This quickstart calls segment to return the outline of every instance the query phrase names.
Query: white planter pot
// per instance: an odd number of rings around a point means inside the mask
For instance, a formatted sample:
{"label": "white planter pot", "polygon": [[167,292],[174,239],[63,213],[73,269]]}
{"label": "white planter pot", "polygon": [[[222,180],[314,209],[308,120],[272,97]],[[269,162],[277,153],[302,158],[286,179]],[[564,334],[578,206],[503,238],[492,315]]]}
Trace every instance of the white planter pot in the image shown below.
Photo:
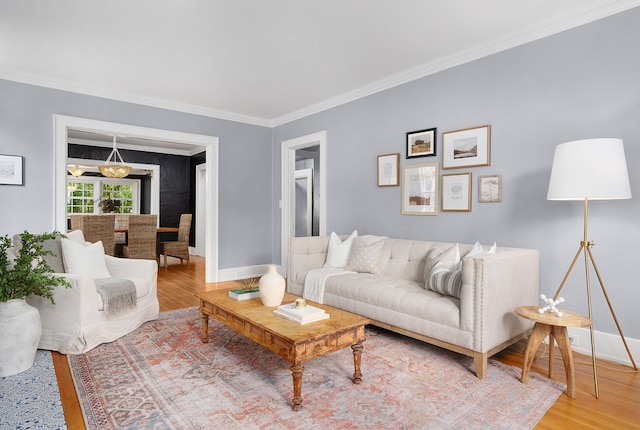
{"label": "white planter pot", "polygon": [[33,366],[35,356],[41,333],[41,322],[39,311],[34,307],[30,305],[23,299],[13,299],[6,302],[0,302],[0,377],[11,376],[29,369]]}
{"label": "white planter pot", "polygon": [[259,287],[260,295],[263,305],[271,307],[280,305],[282,303],[285,291],[285,280],[277,271],[275,265],[268,265],[268,272],[259,279]]}

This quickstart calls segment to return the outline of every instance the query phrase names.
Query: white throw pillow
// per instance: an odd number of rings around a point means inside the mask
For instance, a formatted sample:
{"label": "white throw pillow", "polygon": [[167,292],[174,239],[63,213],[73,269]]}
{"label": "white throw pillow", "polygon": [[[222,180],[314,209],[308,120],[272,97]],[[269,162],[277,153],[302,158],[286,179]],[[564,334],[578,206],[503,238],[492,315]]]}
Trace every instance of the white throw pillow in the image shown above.
{"label": "white throw pillow", "polygon": [[379,265],[380,258],[384,245],[384,240],[378,240],[370,244],[367,244],[367,240],[361,237],[356,237],[353,243],[349,257],[348,263],[345,268],[347,270],[363,273],[381,274],[381,271]]}
{"label": "white throw pillow", "polygon": [[438,248],[434,248],[429,251],[426,258],[425,267],[425,289],[431,290],[443,294],[459,298],[462,281],[462,271],[458,267],[461,260],[458,242],[443,252]]}
{"label": "white throw pillow", "polygon": [[324,266],[326,268],[341,268],[345,267],[348,261],[353,241],[357,234],[357,230],[354,230],[350,236],[343,241],[342,242],[335,232],[331,233],[329,241],[327,256]]}
{"label": "white throw pillow", "polygon": [[494,254],[496,251],[496,247],[497,249],[496,241],[492,246],[492,247],[485,251],[482,245],[478,242],[476,242],[474,246],[463,258],[470,257],[472,257],[485,254]]}
{"label": "white throw pillow", "polygon": [[86,242],[82,230],[74,230],[65,234],[66,238],[74,242],[83,246],[85,246]]}
{"label": "white throw pillow", "polygon": [[101,241],[85,246],[79,244],[64,237],[61,241],[63,257],[64,262],[67,273],[83,276],[95,279],[106,278],[111,278],[111,275],[107,269],[105,261],[104,247]]}

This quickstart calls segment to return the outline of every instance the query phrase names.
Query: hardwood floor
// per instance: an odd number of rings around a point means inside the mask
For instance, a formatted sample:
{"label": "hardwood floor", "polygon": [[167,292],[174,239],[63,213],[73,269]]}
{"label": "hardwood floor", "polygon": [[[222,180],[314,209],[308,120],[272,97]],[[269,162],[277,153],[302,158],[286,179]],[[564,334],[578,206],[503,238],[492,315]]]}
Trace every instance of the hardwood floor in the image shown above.
{"label": "hardwood floor", "polygon": [[[606,361],[598,360],[599,399],[595,399],[591,357],[575,353],[574,357],[576,364],[576,399],[571,399],[563,394],[535,428],[545,430],[572,429],[640,429],[640,375],[631,368]],[[160,268],[158,274],[158,294],[161,312],[198,305],[198,300],[193,296],[195,292],[212,290],[241,285],[240,281],[211,284],[204,283],[204,258],[192,257],[190,265],[180,265],[178,260],[169,259],[169,268]],[[68,430],[85,429],[84,422],[67,362],[66,356],[54,352],[53,357]],[[493,357],[506,364],[521,367],[525,342],[523,341]],[[541,349],[530,371],[547,376],[548,357]],[[554,379],[565,383],[563,363],[556,351],[554,365]]]}

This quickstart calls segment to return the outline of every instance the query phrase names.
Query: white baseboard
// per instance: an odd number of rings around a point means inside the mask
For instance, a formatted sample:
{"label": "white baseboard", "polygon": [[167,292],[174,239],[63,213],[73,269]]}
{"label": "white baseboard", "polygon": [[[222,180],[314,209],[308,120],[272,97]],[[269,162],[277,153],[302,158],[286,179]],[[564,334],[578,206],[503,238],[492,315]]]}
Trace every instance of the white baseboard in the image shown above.
{"label": "white baseboard", "polygon": [[[267,272],[267,263],[262,265],[258,265],[238,267],[226,269],[222,269],[218,271],[218,282],[244,279],[256,277],[260,277]],[[282,272],[282,267],[278,265],[277,267],[278,273],[284,276]]]}
{"label": "white baseboard", "polygon": [[[621,337],[617,333],[613,334],[604,332],[594,331],[594,337],[596,357],[599,358],[630,366],[632,364],[625,348]],[[591,338],[589,328],[578,328],[568,327],[569,337],[573,337],[574,341],[572,347],[573,351],[591,356]],[[640,363],[640,340],[624,336],[634,361],[638,366]]]}

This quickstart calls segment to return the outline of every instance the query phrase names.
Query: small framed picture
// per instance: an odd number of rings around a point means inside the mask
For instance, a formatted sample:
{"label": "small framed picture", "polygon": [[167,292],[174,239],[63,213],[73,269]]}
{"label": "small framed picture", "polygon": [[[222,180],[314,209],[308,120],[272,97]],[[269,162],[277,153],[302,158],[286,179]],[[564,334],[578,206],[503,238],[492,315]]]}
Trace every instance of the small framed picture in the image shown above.
{"label": "small framed picture", "polygon": [[476,127],[453,131],[443,133],[443,151],[442,168],[447,169],[464,167],[485,166],[490,165],[490,125],[485,125]]}
{"label": "small framed picture", "polygon": [[400,154],[398,153],[391,154],[379,155],[377,163],[377,183],[378,187],[399,186],[399,164]]}
{"label": "small framed picture", "polygon": [[490,176],[480,176],[478,179],[478,198],[479,202],[485,203],[502,202],[502,175],[492,175]]}
{"label": "small framed picture", "polygon": [[0,184],[9,185],[23,185],[23,157],[21,156],[0,155]]}
{"label": "small framed picture", "polygon": [[403,166],[402,185],[402,214],[409,215],[437,215],[438,189],[438,163],[425,164],[408,166]]}
{"label": "small framed picture", "polygon": [[465,173],[450,174],[442,175],[442,211],[461,212],[471,212],[471,175],[470,171]]}
{"label": "small framed picture", "polygon": [[406,133],[406,159],[413,158],[431,156],[436,156],[436,128],[430,128]]}

